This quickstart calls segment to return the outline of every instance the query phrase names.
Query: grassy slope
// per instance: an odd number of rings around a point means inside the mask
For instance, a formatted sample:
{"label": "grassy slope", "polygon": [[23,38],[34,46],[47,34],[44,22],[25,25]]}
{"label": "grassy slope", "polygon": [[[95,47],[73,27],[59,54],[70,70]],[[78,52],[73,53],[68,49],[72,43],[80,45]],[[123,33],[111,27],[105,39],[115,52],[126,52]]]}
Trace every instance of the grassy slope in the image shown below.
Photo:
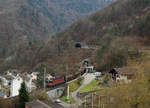
{"label": "grassy slope", "polygon": [[94,90],[104,89],[105,87],[99,84],[101,82],[97,80],[93,80],[92,82],[87,85],[79,91],[80,93],[85,92],[91,91]]}

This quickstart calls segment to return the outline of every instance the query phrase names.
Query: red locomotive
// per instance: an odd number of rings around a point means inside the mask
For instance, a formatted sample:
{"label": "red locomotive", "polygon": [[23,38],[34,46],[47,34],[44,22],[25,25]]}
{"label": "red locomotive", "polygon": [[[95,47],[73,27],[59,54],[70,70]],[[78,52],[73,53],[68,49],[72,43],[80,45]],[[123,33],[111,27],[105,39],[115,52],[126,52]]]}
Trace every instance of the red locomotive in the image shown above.
{"label": "red locomotive", "polygon": [[46,86],[49,87],[53,87],[57,85],[59,85],[65,83],[66,83],[66,78],[64,77],[55,77],[51,79],[46,81]]}

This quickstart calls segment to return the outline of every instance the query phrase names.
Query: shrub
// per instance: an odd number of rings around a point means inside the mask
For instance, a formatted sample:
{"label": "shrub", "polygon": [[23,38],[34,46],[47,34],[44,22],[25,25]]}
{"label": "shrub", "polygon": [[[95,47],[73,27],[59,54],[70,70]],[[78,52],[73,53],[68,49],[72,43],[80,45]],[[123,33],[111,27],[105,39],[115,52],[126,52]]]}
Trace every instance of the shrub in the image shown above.
{"label": "shrub", "polygon": [[92,72],[94,73],[98,71],[94,70]]}
{"label": "shrub", "polygon": [[34,92],[30,94],[30,100],[37,100],[38,99],[44,101],[51,101],[49,97],[48,98],[48,94],[44,91],[34,91]]}
{"label": "shrub", "polygon": [[50,99],[45,91],[42,91],[38,96],[38,98],[39,100],[50,101]]}
{"label": "shrub", "polygon": [[108,84],[109,78],[107,77],[104,78],[104,83],[107,84]]}
{"label": "shrub", "polygon": [[77,79],[77,84],[80,85],[81,85],[84,78],[82,77],[81,77]]}

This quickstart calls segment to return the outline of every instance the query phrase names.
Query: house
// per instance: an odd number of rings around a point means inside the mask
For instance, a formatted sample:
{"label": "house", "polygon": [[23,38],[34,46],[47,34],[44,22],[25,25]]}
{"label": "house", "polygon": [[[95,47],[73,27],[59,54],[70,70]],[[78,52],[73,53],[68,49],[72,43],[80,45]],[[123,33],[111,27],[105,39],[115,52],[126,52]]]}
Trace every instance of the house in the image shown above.
{"label": "house", "polygon": [[20,72],[23,72],[15,69],[12,70],[10,70],[6,71],[6,74],[2,76],[0,76],[1,81],[2,80],[4,88],[5,87],[10,87],[12,79],[16,78],[14,77],[18,75],[19,75]]}
{"label": "house", "polygon": [[38,77],[39,72],[32,72],[31,74],[32,80],[37,80],[37,75]]}
{"label": "house", "polygon": [[117,81],[122,81],[127,82],[125,83],[131,82],[131,81],[135,75],[136,74],[136,70],[132,68],[128,67],[123,67],[125,68],[116,68],[112,69],[109,73],[110,73],[112,74],[112,78]]}
{"label": "house", "polygon": [[88,73],[92,73],[94,69],[94,66],[88,66],[86,69],[87,74]]}
{"label": "house", "polygon": [[65,108],[63,107],[62,106],[55,103],[43,101],[37,100],[33,100],[35,101],[28,102],[26,103],[25,108]]}
{"label": "house", "polygon": [[11,84],[11,80],[15,77],[12,75],[8,75],[10,74],[3,76],[2,79],[3,84],[5,87],[9,87]]}

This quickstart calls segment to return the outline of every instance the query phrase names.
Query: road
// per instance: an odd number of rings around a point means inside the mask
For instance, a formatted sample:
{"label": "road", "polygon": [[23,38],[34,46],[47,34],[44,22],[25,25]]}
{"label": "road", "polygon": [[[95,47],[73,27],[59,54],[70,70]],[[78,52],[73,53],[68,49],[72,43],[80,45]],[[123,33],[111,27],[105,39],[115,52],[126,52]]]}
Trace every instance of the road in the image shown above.
{"label": "road", "polygon": [[83,76],[84,78],[84,80],[81,86],[79,87],[81,88],[79,88],[75,91],[72,93],[71,94],[74,99],[75,99],[76,103],[76,105],[80,105],[82,102],[82,100],[81,99],[77,97],[77,93],[84,87],[88,84],[93,80],[95,79],[95,75],[94,77],[93,73],[88,73]]}
{"label": "road", "polygon": [[58,103],[61,105],[65,107],[66,108],[76,108],[76,106],[81,104],[82,102],[82,100],[81,99],[77,97],[77,94],[80,90],[81,89],[91,82],[91,81],[95,79],[95,75],[94,77],[93,73],[87,73],[83,75],[84,79],[84,80],[81,86],[79,87],[81,88],[79,88],[75,91],[71,93],[72,96],[76,102],[74,103],[76,104],[68,104],[64,102]]}

